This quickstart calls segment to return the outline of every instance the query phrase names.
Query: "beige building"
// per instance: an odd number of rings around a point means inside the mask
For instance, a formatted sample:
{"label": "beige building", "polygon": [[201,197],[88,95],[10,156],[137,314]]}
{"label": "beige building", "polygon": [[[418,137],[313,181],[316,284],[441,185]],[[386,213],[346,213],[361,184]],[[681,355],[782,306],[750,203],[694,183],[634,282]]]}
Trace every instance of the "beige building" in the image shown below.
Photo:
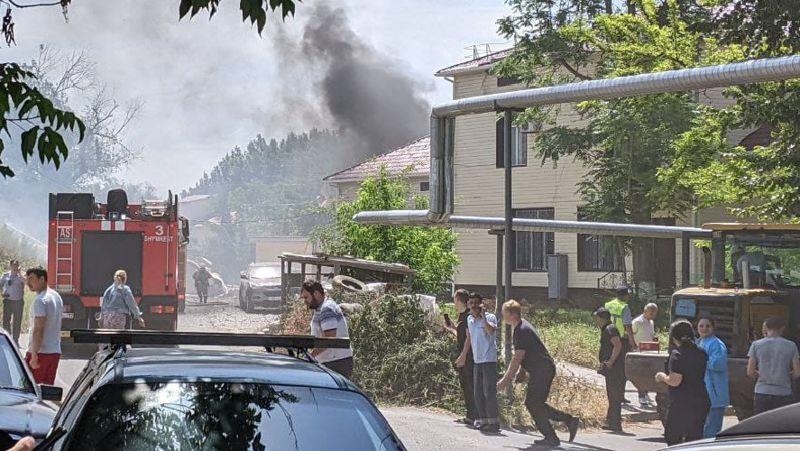
{"label": "beige building", "polygon": [[[603,251],[602,237],[561,233],[516,232],[514,245],[513,296],[530,300],[546,300],[548,283],[547,255],[557,253],[566,255],[569,299],[597,303],[605,294],[603,290],[624,282],[623,268],[631,271],[632,261]],[[455,134],[455,215],[504,216],[504,174],[502,156],[502,118],[494,113],[457,116]],[[586,172],[586,167],[570,159],[561,159],[555,167],[550,161],[544,164],[532,149],[535,136],[515,127],[512,140],[513,159],[513,209],[516,217],[580,221],[581,200],[576,187]],[[460,231],[457,248],[462,263],[455,278],[456,285],[488,294],[494,293],[496,274],[496,239],[485,231]],[[515,80],[490,75],[489,69],[508,54],[508,49],[443,69],[435,74],[452,82],[454,99],[518,90],[525,88]],[[653,242],[657,255],[657,290],[664,293],[671,292],[681,279],[681,245],[679,241],[658,239]],[[684,219],[663,218],[653,222],[663,225],[697,225],[714,220],[728,219],[721,208],[688,215]],[[586,123],[571,105],[562,105],[558,117],[558,125],[579,126]],[[702,101],[720,106],[725,102],[719,89],[700,93]],[[737,142],[745,136],[743,131],[730,138]]]}

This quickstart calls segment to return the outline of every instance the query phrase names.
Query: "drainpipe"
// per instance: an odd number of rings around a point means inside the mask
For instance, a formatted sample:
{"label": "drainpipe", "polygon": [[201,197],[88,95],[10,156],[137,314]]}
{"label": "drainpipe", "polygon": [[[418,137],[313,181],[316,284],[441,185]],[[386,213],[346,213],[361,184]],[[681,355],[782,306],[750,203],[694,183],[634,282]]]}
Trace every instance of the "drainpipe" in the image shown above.
{"label": "drainpipe", "polygon": [[[604,79],[459,99],[438,105],[432,109],[431,128],[430,211],[419,211],[433,222],[446,222],[453,211],[453,154],[454,118],[460,115],[481,113],[543,105],[570,103],[588,100],[604,100],[616,98],[659,93],[691,91],[719,87],[790,79],[800,77],[800,56],[760,59],[738,63],[644,74],[608,79]],[[371,212],[377,214],[378,224],[382,224],[380,215],[388,212]],[[360,222],[358,215],[353,219]]]}

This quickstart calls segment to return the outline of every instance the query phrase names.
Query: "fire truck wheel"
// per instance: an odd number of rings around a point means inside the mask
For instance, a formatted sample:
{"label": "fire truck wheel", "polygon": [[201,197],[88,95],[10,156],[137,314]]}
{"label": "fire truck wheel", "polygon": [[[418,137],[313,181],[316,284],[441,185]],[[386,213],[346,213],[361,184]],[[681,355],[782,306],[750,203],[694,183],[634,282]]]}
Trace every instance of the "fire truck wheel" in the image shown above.
{"label": "fire truck wheel", "polygon": [[365,284],[361,281],[352,277],[341,275],[336,275],[332,281],[332,285],[340,288],[345,291],[352,292],[358,292],[365,291],[367,288]]}

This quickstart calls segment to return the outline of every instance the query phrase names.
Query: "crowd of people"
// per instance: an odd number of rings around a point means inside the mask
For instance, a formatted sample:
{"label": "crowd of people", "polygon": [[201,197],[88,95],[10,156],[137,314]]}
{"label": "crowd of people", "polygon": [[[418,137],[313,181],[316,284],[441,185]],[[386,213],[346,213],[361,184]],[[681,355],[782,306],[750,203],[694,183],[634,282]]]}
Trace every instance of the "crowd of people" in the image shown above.
{"label": "crowd of people", "polygon": [[[502,305],[502,319],[512,327],[513,355],[502,375],[498,375],[497,342],[498,317],[486,310],[482,297],[476,293],[458,289],[454,296],[454,305],[460,316],[454,324],[447,320],[446,326],[456,338],[459,354],[455,362],[467,415],[456,421],[489,434],[499,431],[497,393],[515,382],[527,381],[524,404],[543,438],[534,443],[545,446],[558,446],[560,442],[551,422],[563,423],[567,427],[570,441],[574,440],[580,423],[578,417],[551,407],[547,402],[556,370],[555,363],[533,326],[522,317],[522,305],[511,299]],[[671,445],[715,436],[721,431],[725,409],[730,405],[727,346],[715,333],[716,325],[712,317],[700,317],[696,328],[687,320],[677,320],[669,328],[669,355],[664,371],[655,374],[655,380],[667,386],[669,404],[664,433],[667,444]],[[608,404],[603,430],[622,432],[622,406],[626,401],[625,354],[644,348],[644,344],[657,342],[654,321],[658,314],[658,305],[650,303],[645,306],[641,315],[633,318],[629,304],[629,291],[625,288],[617,291],[616,296],[593,313],[599,332],[598,374],[604,375]],[[782,337],[786,326],[785,318],[773,317],[764,322],[762,339],[753,342],[748,355],[748,375],[755,380],[754,414],[794,403],[793,379],[800,378],[800,360],[796,344]],[[648,393],[639,392],[640,406],[652,407],[653,403]]]}
{"label": "crowd of people", "polygon": [[[454,324],[446,317],[446,327],[455,336],[459,354],[455,361],[467,416],[457,421],[487,433],[497,433],[500,429],[498,393],[516,382],[526,382],[525,406],[543,438],[536,441],[536,445],[557,446],[561,443],[551,423],[564,423],[571,442],[575,439],[580,422],[579,418],[550,406],[548,400],[556,370],[555,362],[534,327],[523,316],[523,308],[516,300],[509,300],[502,305],[502,318],[513,330],[513,356],[500,376],[498,363],[498,317],[488,310],[479,294],[461,289],[455,292],[454,303],[459,315]],[[664,371],[655,374],[655,380],[668,388],[669,405],[664,434],[668,445],[714,436],[721,430],[724,412],[729,404],[728,355],[726,344],[716,336],[714,318],[700,317],[696,331],[688,320],[678,320],[669,327],[669,356]],[[30,268],[23,275],[18,261],[11,261],[8,271],[0,277],[0,288],[3,298],[3,326],[18,342],[25,284],[35,295],[31,308],[31,334],[25,358],[37,383],[53,385],[61,354],[61,327],[63,302],[57,291],[49,288],[47,271],[41,268]],[[615,297],[593,313],[599,332],[598,373],[604,376],[608,401],[604,430],[622,432],[621,408],[625,401],[625,354],[656,340],[654,321],[658,314],[657,304],[647,304],[638,318],[631,317],[628,289],[620,289]],[[787,323],[782,317],[771,317],[763,323],[763,338],[753,342],[748,353],[747,374],[755,380],[754,414],[794,403],[793,380],[800,377],[800,357],[796,344],[782,337]],[[299,294],[313,314],[309,327],[312,335],[319,337],[349,337],[347,321],[339,305],[327,295],[320,281],[305,281]],[[145,325],[123,270],[118,270],[103,296],[98,321],[103,328],[124,329],[136,322]],[[341,349],[323,349],[310,351],[319,363],[349,378],[353,374],[353,347]],[[653,405],[648,393],[639,392],[641,406]]]}

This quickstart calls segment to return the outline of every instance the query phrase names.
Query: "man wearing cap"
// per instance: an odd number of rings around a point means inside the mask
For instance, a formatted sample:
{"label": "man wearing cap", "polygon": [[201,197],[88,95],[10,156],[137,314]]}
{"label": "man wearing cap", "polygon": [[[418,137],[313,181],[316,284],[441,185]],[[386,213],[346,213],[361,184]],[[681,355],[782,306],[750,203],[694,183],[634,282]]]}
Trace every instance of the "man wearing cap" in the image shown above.
{"label": "man wearing cap", "polygon": [[9,271],[3,274],[0,278],[0,289],[3,299],[3,328],[12,334],[15,343],[19,346],[19,339],[21,328],[21,324],[24,307],[24,289],[26,282],[25,276],[21,272],[18,260],[11,260],[9,267]]}
{"label": "man wearing cap", "polygon": [[618,432],[622,432],[621,419],[621,405],[624,398],[626,381],[625,372],[625,362],[624,343],[616,326],[612,321],[610,312],[604,307],[600,307],[593,314],[596,323],[600,330],[600,347],[598,357],[600,364],[597,372],[605,377],[608,406],[605,423],[603,429]]}

